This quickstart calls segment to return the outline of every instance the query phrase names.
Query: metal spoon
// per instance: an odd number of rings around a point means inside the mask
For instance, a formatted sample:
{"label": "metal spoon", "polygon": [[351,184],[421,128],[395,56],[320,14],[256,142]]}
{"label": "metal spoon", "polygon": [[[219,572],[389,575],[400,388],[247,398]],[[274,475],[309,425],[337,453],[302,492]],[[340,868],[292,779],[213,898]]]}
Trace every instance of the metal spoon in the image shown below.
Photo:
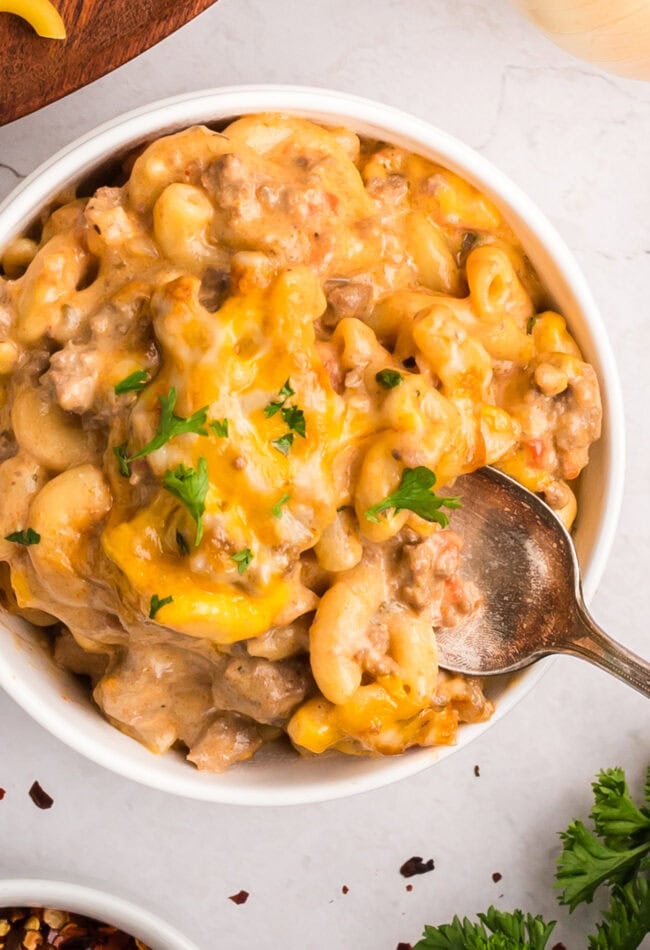
{"label": "metal spoon", "polygon": [[457,479],[449,493],[462,496],[463,506],[452,514],[452,526],[464,539],[462,575],[475,582],[484,598],[478,610],[457,626],[437,631],[440,666],[446,669],[471,675],[501,674],[519,670],[550,654],[563,653],[583,658],[611,673],[650,698],[650,664],[611,639],[593,620],[583,602],[579,566],[571,537],[549,507],[541,499],[498,470],[487,467]]}

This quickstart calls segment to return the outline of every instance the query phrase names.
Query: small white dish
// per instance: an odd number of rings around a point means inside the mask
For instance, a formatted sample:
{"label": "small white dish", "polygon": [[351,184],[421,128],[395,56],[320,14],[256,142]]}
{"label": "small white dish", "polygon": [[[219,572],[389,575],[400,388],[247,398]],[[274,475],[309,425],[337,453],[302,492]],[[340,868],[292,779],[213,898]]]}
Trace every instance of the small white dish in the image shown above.
{"label": "small white dish", "polygon": [[113,895],[82,885],[39,879],[0,880],[0,918],[4,907],[45,907],[82,914],[113,926],[142,941],[154,950],[198,950],[197,946],[185,938],[174,928],[150,912]]}
{"label": "small white dish", "polygon": [[[575,536],[587,601],[596,591],[612,544],[622,497],[624,462],[624,418],[619,380],[606,332],[586,281],[566,244],[533,202],[497,168],[469,147],[418,118],[380,104],[338,92],[287,86],[244,86],[190,93],[144,107],[99,127],[54,156],[21,183],[0,207],[0,247],[28,226],[39,209],[66,186],[142,142],[195,123],[220,123],[239,115],[265,111],[302,115],[327,124],[347,125],[362,134],[392,142],[440,162],[475,184],[498,204],[522,242],[540,276],[568,321],[587,360],[594,365],[601,384],[604,413],[603,437],[592,449],[591,461],[582,478],[579,515]],[[2,626],[13,633],[0,636],[0,685],[37,721],[68,745],[105,767],[154,788],[201,800],[248,805],[287,805],[333,799],[372,789],[417,773],[468,744],[509,711],[540,678],[550,661],[543,661],[495,688],[496,712],[490,722],[461,726],[457,746],[418,750],[397,757],[376,759],[335,756],[303,759],[272,747],[222,776],[196,772],[180,755],[156,756],[105,722],[80,684],[55,666],[26,622],[3,617]]]}

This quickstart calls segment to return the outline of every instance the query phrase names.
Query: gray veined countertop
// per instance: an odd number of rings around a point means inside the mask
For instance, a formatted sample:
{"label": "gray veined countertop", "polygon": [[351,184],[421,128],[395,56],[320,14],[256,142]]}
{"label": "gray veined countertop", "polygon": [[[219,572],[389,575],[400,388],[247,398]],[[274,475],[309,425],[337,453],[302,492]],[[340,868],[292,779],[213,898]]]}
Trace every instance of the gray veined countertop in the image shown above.
{"label": "gray veined countertop", "polygon": [[[580,662],[560,658],[519,707],[474,744],[425,773],[388,788],[331,804],[269,810],[216,806],[173,798],[138,786],[93,766],[49,736],[5,696],[0,694],[0,786],[7,790],[0,807],[0,876],[58,876],[111,889],[166,916],[205,950],[248,950],[253,947],[293,950],[393,950],[399,941],[415,942],[424,925],[485,909],[492,902],[562,919],[553,939],[581,949],[593,914],[580,910],[570,917],[557,907],[551,886],[558,831],[590,808],[589,781],[600,767],[622,764],[637,784],[650,757],[650,703],[614,680]],[[650,653],[648,609],[650,595],[650,417],[648,406],[650,235],[650,85],[610,77],[557,51],[503,0],[306,0],[222,0],[213,8],[137,60],[37,114],[0,129],[0,196],[56,149],[114,114],[158,98],[202,87],[251,82],[290,82],[328,86],[375,98],[416,113],[463,139],[496,163],[533,197],[572,247],[589,280],[608,327],[622,377],[628,428],[627,482],[622,517],[613,554],[593,607],[597,620],[637,652]],[[398,867],[412,855],[435,858],[435,871],[404,881]],[[38,811],[26,793],[36,778],[56,801],[51,811]],[[243,888],[251,894],[239,907],[227,898]]]}

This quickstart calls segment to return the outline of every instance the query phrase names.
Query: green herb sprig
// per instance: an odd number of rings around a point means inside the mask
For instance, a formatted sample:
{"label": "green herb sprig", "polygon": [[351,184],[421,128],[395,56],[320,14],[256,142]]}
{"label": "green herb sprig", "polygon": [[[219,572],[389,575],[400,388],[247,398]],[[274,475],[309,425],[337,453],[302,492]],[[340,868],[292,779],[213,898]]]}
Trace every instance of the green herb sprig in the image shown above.
{"label": "green herb sprig", "polygon": [[37,544],[40,542],[41,538],[40,534],[30,527],[26,529],[14,532],[13,532],[5,536],[5,540],[25,546],[29,546]]}
{"label": "green herb sprig", "polygon": [[147,371],[139,370],[132,373],[114,386],[114,391],[116,395],[132,392],[140,392],[145,388],[149,380],[149,375]]}
{"label": "green herb sprig", "polygon": [[167,470],[163,478],[163,485],[166,490],[183,503],[196,524],[195,546],[199,545],[203,536],[203,526],[202,517],[205,511],[205,502],[209,487],[207,461],[202,455],[198,461],[197,469],[189,468],[182,464],[173,470]]}
{"label": "green herb sprig", "polygon": [[232,555],[231,558],[237,566],[239,575],[242,575],[246,571],[253,559],[254,555],[249,548],[245,548],[240,551]]}
{"label": "green herb sprig", "polygon": [[383,512],[392,509],[397,513],[401,510],[409,510],[430,522],[435,522],[444,527],[450,522],[448,516],[440,510],[443,506],[449,509],[457,509],[461,507],[461,500],[457,497],[438,496],[431,490],[436,483],[436,477],[433,471],[424,466],[413,468],[405,468],[398,488],[379,503],[366,510],[365,517],[373,523],[380,523],[379,515]]}
{"label": "green herb sprig", "polygon": [[173,597],[171,595],[163,598],[160,598],[157,594],[153,594],[150,601],[149,616],[150,619],[154,619],[160,609],[173,601]]}
{"label": "green herb sprig", "polygon": [[400,372],[388,368],[375,373],[375,379],[379,385],[386,389],[393,389],[402,383],[404,378]]}
{"label": "green herb sprig", "polygon": [[[601,771],[593,784],[594,804],[591,813],[594,831],[577,819],[561,835],[563,847],[557,863],[555,887],[560,891],[559,901],[572,911],[581,904],[591,902],[600,888],[609,887],[610,903],[594,933],[585,939],[589,950],[636,950],[650,933],[650,765],[647,770],[643,804],[637,805],[631,797],[624,773],[619,767]],[[517,910],[511,913],[498,911],[492,906],[486,913],[478,915],[479,923],[455,917],[451,924],[425,927],[424,935],[412,950],[545,950],[555,925]]]}
{"label": "green herb sprig", "polygon": [[159,449],[171,439],[186,432],[205,436],[209,433],[205,427],[207,419],[208,406],[204,406],[189,417],[185,418],[176,415],[174,410],[177,399],[177,390],[172,386],[166,396],[160,395],[159,399],[161,411],[158,427],[155,435],[145,446],[133,455],[128,456],[126,443],[114,447],[113,451],[117,459],[121,474],[126,477],[130,477],[130,464],[134,461],[143,457]]}

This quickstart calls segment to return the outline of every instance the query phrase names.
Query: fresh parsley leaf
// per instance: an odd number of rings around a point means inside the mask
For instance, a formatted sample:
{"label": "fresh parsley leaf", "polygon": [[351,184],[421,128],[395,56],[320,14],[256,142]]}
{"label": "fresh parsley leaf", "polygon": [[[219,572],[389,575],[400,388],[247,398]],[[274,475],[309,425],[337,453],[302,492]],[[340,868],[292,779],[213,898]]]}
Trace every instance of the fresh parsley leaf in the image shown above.
{"label": "fresh parsley leaf", "polygon": [[208,423],[209,426],[218,437],[225,438],[229,436],[229,420],[225,418],[221,420],[215,420]]}
{"label": "fresh parsley leaf", "polygon": [[555,922],[546,923],[541,917],[525,916],[519,909],[511,913],[496,910],[493,906],[484,914],[478,914],[480,923],[474,923],[467,918],[461,920],[456,916],[451,923],[437,927],[425,926],[423,937],[412,950],[526,950],[545,950],[552,932],[555,926]]}
{"label": "fresh parsley leaf", "polygon": [[173,411],[177,400],[177,391],[173,386],[166,396],[159,396],[161,413],[157,431],[154,437],[141,449],[132,456],[128,456],[126,442],[112,449],[117,458],[120,472],[125,477],[131,476],[130,463],[157,450],[174,437],[186,433],[192,433],[200,435],[208,435],[205,426],[209,407],[205,406],[187,418],[178,417]]}
{"label": "fresh parsley leaf", "polygon": [[159,396],[161,412],[158,429],[154,437],[140,450],[127,460],[131,462],[147,455],[157,450],[174,437],[186,433],[192,433],[200,435],[207,435],[206,425],[208,407],[204,406],[189,417],[183,418],[176,415],[173,411],[177,400],[177,390],[173,386],[166,396]]}
{"label": "fresh parsley leaf", "polygon": [[306,438],[306,423],[303,410],[293,407],[286,407],[281,410],[283,420],[287,425],[289,429],[294,431],[303,438]]}
{"label": "fresh parsley leaf", "polygon": [[132,392],[138,392],[145,388],[149,379],[149,375],[147,371],[139,370],[132,373],[114,386],[114,391],[116,395]]}
{"label": "fresh parsley leaf", "polygon": [[295,392],[291,386],[289,377],[287,379],[279,391],[279,396],[285,400],[291,396],[295,395]]}
{"label": "fresh parsley leaf", "polygon": [[278,393],[279,397],[281,397],[280,401],[271,401],[264,409],[264,413],[267,418],[271,417],[281,410],[286,400],[295,394],[295,392],[291,386],[290,379],[287,379]]}
{"label": "fresh parsley leaf", "polygon": [[130,460],[127,454],[127,444],[125,443],[113,447],[113,452],[116,457],[120,473],[124,477],[128,478],[131,474],[130,463],[129,465]]}
{"label": "fresh parsley leaf", "polygon": [[623,850],[612,848],[592,834],[581,821],[573,821],[562,835],[563,849],[558,861],[556,876],[556,887],[562,890],[560,897],[560,903],[568,905],[571,911],[582,902],[591,903],[598,887],[605,883],[615,884],[634,873],[644,855],[650,854],[650,838],[636,847]]}
{"label": "fresh parsley leaf", "polygon": [[168,596],[160,599],[157,594],[152,595],[150,602],[149,618],[153,620],[160,609],[173,601],[173,596]]}
{"label": "fresh parsley leaf", "polygon": [[601,771],[596,781],[592,785],[595,801],[591,814],[598,835],[606,839],[607,843],[616,846],[617,842],[625,848],[638,842],[619,841],[643,833],[650,835],[650,813],[638,808],[631,798],[623,770],[620,767]]}
{"label": "fresh parsley leaf", "polygon": [[287,456],[294,440],[294,435],[290,432],[274,440],[271,443],[282,455]]}
{"label": "fresh parsley leaf", "polygon": [[533,950],[544,950],[556,925],[555,920],[547,924],[541,916],[524,915],[521,911],[505,912],[490,907],[486,913],[478,915],[482,923],[495,935],[501,935],[512,941],[512,947],[529,947]]}
{"label": "fresh parsley leaf", "polygon": [[41,538],[40,534],[30,527],[26,529],[10,533],[9,535],[5,536],[5,540],[27,546],[38,544],[40,542]]}
{"label": "fresh parsley leaf", "polygon": [[410,510],[430,522],[435,522],[444,527],[449,523],[449,517],[440,508],[458,509],[461,505],[460,498],[440,496],[431,491],[436,482],[436,476],[431,470],[423,466],[404,469],[398,489],[382,501],[365,512],[365,518],[374,523],[380,523],[379,514],[393,508],[396,513],[401,510]]}
{"label": "fresh parsley leaf", "polygon": [[167,470],[163,478],[164,488],[184,504],[197,526],[194,544],[199,545],[203,535],[203,526],[202,517],[205,511],[205,501],[209,487],[207,463],[205,457],[200,456],[197,470],[185,467],[182,463],[174,470]]}
{"label": "fresh parsley leaf", "polygon": [[231,559],[237,564],[239,576],[245,572],[252,561],[254,556],[249,548],[245,548],[240,551],[232,555]]}
{"label": "fresh parsley leaf", "polygon": [[403,382],[403,376],[398,371],[391,369],[385,369],[376,373],[375,378],[377,382],[386,389],[391,389],[396,387]]}
{"label": "fresh parsley leaf", "polygon": [[186,556],[189,552],[190,548],[185,537],[181,531],[177,529],[175,536],[177,546],[180,556]]}
{"label": "fresh parsley leaf", "polygon": [[610,906],[604,914],[604,921],[597,925],[597,935],[588,937],[590,950],[636,950],[650,932],[650,882],[645,878],[638,877],[624,885],[617,885],[613,888]]}
{"label": "fresh parsley leaf", "polygon": [[282,517],[282,509],[285,504],[290,500],[291,496],[290,494],[285,494],[272,506],[272,513],[274,517],[278,519]]}

